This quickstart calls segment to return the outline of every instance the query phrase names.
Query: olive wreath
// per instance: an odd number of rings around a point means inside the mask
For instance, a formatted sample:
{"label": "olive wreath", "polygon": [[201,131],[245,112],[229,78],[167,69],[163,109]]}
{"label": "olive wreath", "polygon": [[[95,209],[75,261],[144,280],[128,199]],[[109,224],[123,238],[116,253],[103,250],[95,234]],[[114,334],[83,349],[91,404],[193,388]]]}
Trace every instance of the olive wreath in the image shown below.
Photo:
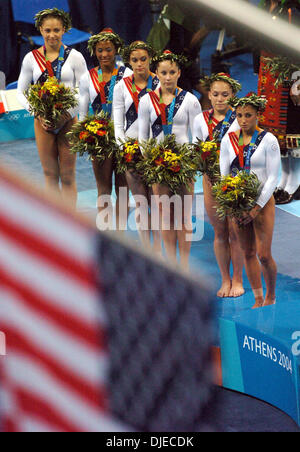
{"label": "olive wreath", "polygon": [[235,94],[241,90],[242,88],[241,84],[236,80],[232,78],[229,74],[223,73],[219,73],[215,74],[212,74],[201,79],[201,85],[209,91],[211,87],[214,82],[221,81],[228,83],[231,87],[234,94]]}
{"label": "olive wreath", "polygon": [[168,61],[175,62],[180,67],[184,67],[188,66],[190,62],[188,58],[183,55],[178,55],[174,53],[169,50],[166,50],[162,52],[155,55],[152,59],[152,63],[156,65],[157,66],[160,62],[164,61]]}
{"label": "olive wreath", "polygon": [[122,50],[124,46],[124,43],[120,36],[110,29],[105,29],[98,34],[91,36],[91,37],[88,41],[87,47],[89,51],[91,56],[95,56],[95,48],[97,43],[103,41],[109,41],[113,43],[116,49],[118,55]]}
{"label": "olive wreath", "polygon": [[128,46],[127,46],[122,49],[121,54],[123,60],[125,64],[129,64],[130,56],[133,51],[141,49],[147,51],[149,55],[150,59],[151,62],[155,55],[156,54],[154,49],[148,44],[142,41],[135,41]]}
{"label": "olive wreath", "polygon": [[60,19],[62,21],[65,32],[69,31],[72,27],[71,18],[69,14],[63,10],[61,10],[57,8],[54,8],[50,9],[45,9],[37,13],[34,18],[35,22],[35,26],[39,31],[45,18],[50,16],[53,17]]}
{"label": "olive wreath", "polygon": [[236,109],[236,108],[240,106],[243,107],[247,105],[250,105],[257,109],[257,110],[261,112],[264,111],[266,106],[267,100],[264,96],[258,96],[255,92],[251,92],[246,95],[246,96],[241,98],[233,97],[228,101],[229,105]]}

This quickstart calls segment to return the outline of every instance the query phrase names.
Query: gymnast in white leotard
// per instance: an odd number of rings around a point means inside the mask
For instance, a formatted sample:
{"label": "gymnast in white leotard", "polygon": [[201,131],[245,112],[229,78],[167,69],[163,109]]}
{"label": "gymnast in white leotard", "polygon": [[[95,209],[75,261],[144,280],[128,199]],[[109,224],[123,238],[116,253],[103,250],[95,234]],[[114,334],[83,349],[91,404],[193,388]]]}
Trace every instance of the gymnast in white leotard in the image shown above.
{"label": "gymnast in white leotard", "polygon": [[[192,94],[179,88],[177,84],[181,74],[180,67],[180,58],[169,51],[166,51],[156,57],[156,73],[160,81],[161,87],[143,97],[140,102],[138,119],[139,129],[139,141],[142,142],[152,137],[161,142],[167,134],[174,134],[178,143],[182,144],[190,142],[189,133],[193,134],[194,119],[201,111],[201,106],[197,98]],[[176,219],[174,216],[174,209],[163,209],[162,203],[159,201],[159,207],[162,217],[162,236],[167,255],[171,259],[176,261],[177,257],[177,245],[178,243],[180,258],[180,264],[187,269],[189,264],[189,258],[191,243],[188,237],[192,230],[192,225],[191,218],[194,184],[191,182],[189,190],[183,186],[180,195],[182,199],[182,230],[176,230]],[[157,199],[163,195],[172,196],[173,194],[167,186],[162,184],[157,184],[153,186],[153,191]]]}
{"label": "gymnast in white leotard", "polygon": [[[234,222],[236,232],[239,238],[244,255],[246,272],[253,291],[255,301],[254,308],[275,304],[275,294],[277,270],[271,251],[275,214],[275,202],[273,194],[278,179],[280,167],[280,150],[278,141],[274,135],[257,127],[258,112],[264,109],[265,100],[253,93],[236,101],[235,106],[240,129],[225,136],[221,142],[220,163],[221,175],[235,174],[243,168],[256,174],[261,183],[261,191],[254,208],[244,214],[243,219],[238,223]],[[266,286],[266,293],[264,298],[261,277],[261,268],[263,273]]]}
{"label": "gymnast in white leotard", "polygon": [[[149,92],[155,90],[159,85],[159,80],[157,76],[150,71],[151,58],[154,56],[154,51],[149,45],[141,41],[135,41],[123,50],[123,61],[133,69],[133,74],[122,79],[117,85],[114,92],[113,109],[115,136],[117,143],[120,143],[128,138],[138,139],[138,110],[140,99]],[[151,201],[152,187],[147,187],[138,173],[132,170],[126,172],[126,177],[128,184],[138,206],[142,198],[150,207]],[[148,211],[147,224],[142,224],[138,209],[136,209],[136,223],[141,241],[144,246],[149,247],[151,242],[151,216],[149,207]],[[161,245],[160,234],[156,231],[152,231],[153,241],[153,248],[155,252],[161,252]]]}
{"label": "gymnast in white leotard", "polygon": [[[217,262],[220,270],[222,282],[217,294],[220,298],[227,297],[236,297],[240,296],[244,293],[243,282],[243,259],[237,236],[232,225],[232,220],[228,218],[224,221],[220,220],[216,210],[216,202],[212,192],[212,184],[215,182],[210,180],[207,174],[203,174],[203,187],[205,208],[211,224],[214,230],[214,250]],[[220,143],[222,139],[227,133],[237,129],[239,127],[236,118],[236,113],[229,105],[227,101],[241,89],[241,85],[226,73],[219,73],[204,77],[203,84],[208,92],[208,96],[213,109],[205,111],[196,117],[194,123],[194,131],[193,142],[196,144],[197,140],[206,141],[210,141],[214,140]],[[230,273],[231,262],[232,264],[233,272],[232,279]]]}
{"label": "gymnast in white leotard", "polygon": [[[29,104],[23,92],[29,88],[31,83],[45,82],[50,75],[56,77],[67,86],[74,87],[78,85],[81,77],[87,70],[85,61],[81,53],[62,44],[62,35],[71,27],[70,18],[65,12],[55,8],[51,10],[44,10],[36,15],[36,26],[44,38],[44,46],[29,53],[24,57],[18,82],[17,95],[19,101],[24,108],[29,111]],[[45,118],[37,117],[34,120],[35,138],[45,178],[46,188],[60,192],[62,197],[72,208],[76,207],[77,194],[75,173],[76,165],[76,156],[70,153],[70,148],[66,136],[77,119],[78,108],[75,108],[65,112],[56,130],[46,125]]]}
{"label": "gymnast in white leotard", "polygon": [[[123,46],[123,42],[119,36],[110,28],[106,28],[96,35],[92,36],[88,42],[88,48],[92,56],[96,57],[98,61],[98,65],[87,72],[80,81],[80,92],[79,115],[80,120],[84,119],[89,110],[90,103],[95,114],[102,110],[111,117],[113,113],[112,109],[114,92],[117,83],[125,76],[131,75],[132,71],[123,65],[118,66],[116,60],[116,56],[120,53]],[[101,199],[112,194],[113,178],[113,174],[115,172],[116,210],[116,225],[117,229],[124,230],[127,223],[128,209],[126,218],[122,219],[119,214],[120,200],[120,188],[124,187],[128,188],[125,175],[119,175],[115,171],[115,162],[113,157],[100,163],[96,160],[92,160],[93,169],[97,185],[98,195],[98,212],[102,211],[104,207]]]}

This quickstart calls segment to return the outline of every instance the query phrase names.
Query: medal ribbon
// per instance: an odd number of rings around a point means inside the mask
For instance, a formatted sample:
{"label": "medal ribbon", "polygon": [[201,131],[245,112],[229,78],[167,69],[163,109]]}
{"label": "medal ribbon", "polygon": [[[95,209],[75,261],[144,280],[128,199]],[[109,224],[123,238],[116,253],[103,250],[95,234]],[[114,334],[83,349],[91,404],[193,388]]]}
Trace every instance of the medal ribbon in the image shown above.
{"label": "medal ribbon", "polygon": [[209,140],[212,141],[213,141],[213,128],[214,130],[213,124],[213,120],[214,110],[212,110],[209,115],[208,127],[209,135]]}
{"label": "medal ribbon", "polygon": [[[132,95],[137,114],[138,113],[139,97],[139,92],[143,91],[142,90],[138,90],[137,86],[135,84],[134,80],[134,76],[132,76]],[[148,78],[147,86],[146,88],[146,92],[148,93],[152,91],[153,78],[153,74],[151,73]]]}
{"label": "medal ribbon", "polygon": [[244,156],[244,151],[245,147],[243,143],[243,136],[240,130],[240,134],[238,146],[239,148],[239,162],[240,168],[244,169],[245,171],[249,173],[250,171],[250,163],[252,152],[252,150],[256,143],[257,138],[259,134],[259,130],[257,126],[252,137],[245,157]]}
{"label": "medal ribbon", "polygon": [[61,75],[62,67],[64,63],[65,55],[65,50],[63,45],[61,45],[59,53],[57,69],[55,75],[53,69],[51,62],[48,60],[46,52],[46,48],[47,47],[43,46],[45,59],[46,61],[46,67],[49,77],[56,77],[58,81],[61,81]]}
{"label": "medal ribbon", "polygon": [[223,121],[221,131],[219,137],[220,142],[223,138],[227,130],[230,123],[231,118],[234,112],[234,110],[229,109]]}
{"label": "medal ribbon", "polygon": [[114,88],[117,80],[118,70],[118,66],[116,65],[113,71],[112,76],[110,82],[108,99],[106,98],[105,89],[106,83],[103,79],[103,74],[101,68],[99,68],[98,73],[98,77],[100,89],[100,93],[102,108],[104,112],[109,114],[111,117],[112,109],[112,105]]}
{"label": "medal ribbon", "polygon": [[[222,125],[220,133],[218,136],[218,141],[221,141],[224,136],[226,132],[226,129],[230,123],[230,121],[231,117],[234,112],[234,110],[229,109],[223,121],[222,120]],[[209,133],[209,137],[210,141],[213,141],[214,130],[213,121],[214,110],[212,110],[209,115],[208,127]]]}
{"label": "medal ribbon", "polygon": [[175,96],[170,106],[168,116],[168,120],[166,117],[166,105],[163,103],[161,89],[160,90],[160,98],[159,103],[161,116],[163,131],[165,136],[173,134],[172,133],[173,125],[174,113],[177,95],[178,95],[178,88],[176,88],[175,95]]}

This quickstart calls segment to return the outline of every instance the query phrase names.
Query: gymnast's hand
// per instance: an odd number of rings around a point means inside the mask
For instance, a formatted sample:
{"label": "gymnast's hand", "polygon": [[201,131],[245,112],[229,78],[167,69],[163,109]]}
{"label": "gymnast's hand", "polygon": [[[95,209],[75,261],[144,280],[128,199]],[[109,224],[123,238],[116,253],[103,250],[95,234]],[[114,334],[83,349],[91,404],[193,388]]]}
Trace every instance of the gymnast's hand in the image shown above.
{"label": "gymnast's hand", "polygon": [[258,205],[256,205],[249,211],[244,213],[242,218],[237,220],[237,222],[240,227],[243,226],[244,226],[250,223],[256,218],[259,213],[261,209],[262,208]]}
{"label": "gymnast's hand", "polygon": [[72,118],[68,112],[63,112],[58,123],[54,126],[50,125],[48,120],[40,116],[37,117],[43,129],[49,132],[59,128],[63,127],[66,122]]}

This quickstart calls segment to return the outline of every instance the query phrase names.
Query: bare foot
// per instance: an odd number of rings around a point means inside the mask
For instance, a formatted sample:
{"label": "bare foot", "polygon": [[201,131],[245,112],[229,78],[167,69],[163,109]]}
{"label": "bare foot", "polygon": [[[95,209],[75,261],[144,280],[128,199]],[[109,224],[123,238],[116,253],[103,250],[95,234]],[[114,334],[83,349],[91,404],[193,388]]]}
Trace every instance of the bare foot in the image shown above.
{"label": "bare foot", "polygon": [[228,297],[230,296],[231,286],[231,281],[226,281],[228,282],[223,282],[221,287],[217,293],[217,296],[221,298]]}
{"label": "bare foot", "polygon": [[244,287],[243,289],[243,284],[240,282],[238,282],[232,281],[232,284],[231,289],[229,295],[229,297],[238,297],[242,296],[245,292]]}
{"label": "bare foot", "polygon": [[263,304],[263,306],[270,306],[276,304],[276,298],[274,299],[268,299],[266,298]]}
{"label": "bare foot", "polygon": [[264,304],[264,298],[262,297],[257,297],[259,298],[255,298],[255,303],[252,307],[252,309],[257,308],[259,308],[263,306]]}

